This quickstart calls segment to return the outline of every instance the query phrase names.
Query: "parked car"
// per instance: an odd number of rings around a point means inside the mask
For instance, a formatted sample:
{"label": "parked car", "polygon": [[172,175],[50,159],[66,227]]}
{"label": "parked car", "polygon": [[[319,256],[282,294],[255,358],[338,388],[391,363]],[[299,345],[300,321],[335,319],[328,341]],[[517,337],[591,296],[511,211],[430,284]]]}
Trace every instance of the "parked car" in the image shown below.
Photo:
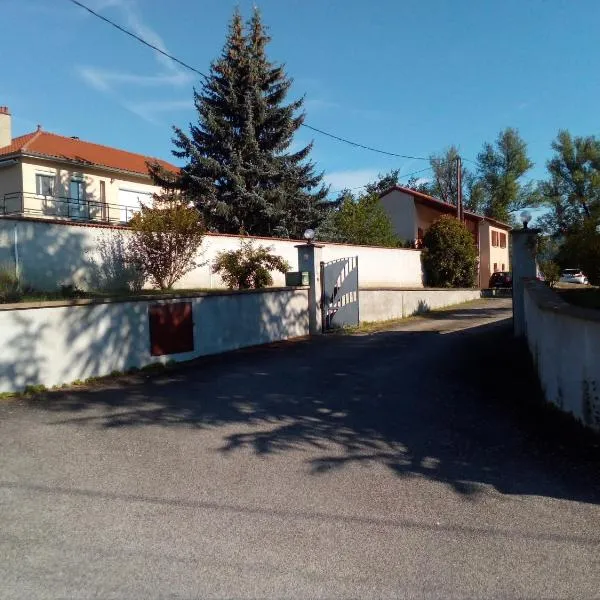
{"label": "parked car", "polygon": [[559,281],[562,283],[573,283],[586,285],[589,283],[588,279],[580,269],[564,269],[561,274]]}
{"label": "parked car", "polygon": [[502,272],[495,272],[491,275],[489,283],[489,288],[512,288],[513,285],[512,280],[512,272],[500,271]]}

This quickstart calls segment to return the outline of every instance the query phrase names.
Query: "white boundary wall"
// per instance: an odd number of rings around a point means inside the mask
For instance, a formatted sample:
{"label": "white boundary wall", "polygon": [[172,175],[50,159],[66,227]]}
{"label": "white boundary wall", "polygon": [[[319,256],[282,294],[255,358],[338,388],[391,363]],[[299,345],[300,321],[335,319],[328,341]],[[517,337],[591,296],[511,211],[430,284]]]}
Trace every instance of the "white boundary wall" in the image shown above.
{"label": "white boundary wall", "polygon": [[[119,289],[132,277],[123,266],[119,241],[130,235],[127,229],[85,224],[60,223],[41,220],[0,218],[0,265],[13,269],[17,254],[23,281],[39,290],[53,290],[64,284],[74,284],[83,289]],[[328,261],[349,256],[359,256],[359,286],[364,287],[423,287],[420,251],[407,249],[393,249],[337,244],[326,244],[323,249],[323,260]],[[209,289],[225,287],[221,279],[210,272],[217,252],[239,248],[241,237],[225,235],[206,235],[198,261],[205,263],[184,276],[175,286],[179,289]],[[272,238],[254,238],[257,244],[273,247],[273,252],[288,260],[292,271],[298,270],[297,246],[301,241]],[[285,276],[277,271],[274,275],[274,286],[285,286]]]}
{"label": "white boundary wall", "polygon": [[[25,305],[0,306],[0,392],[22,391],[27,385],[53,386],[160,362],[189,360],[200,356],[220,353],[240,348],[308,335],[308,290],[304,288],[271,289],[258,291],[214,293],[166,300],[155,299],[67,305],[52,301],[42,308],[29,308]],[[191,302],[194,326],[194,351],[157,357],[151,356],[148,305],[173,302]]]}
{"label": "white boundary wall", "polygon": [[425,289],[403,290],[377,289],[361,289],[359,297],[359,316],[361,322],[372,322],[403,318],[431,310],[462,303],[481,298],[481,291],[477,289]]}
{"label": "white boundary wall", "polygon": [[555,293],[539,282],[525,283],[524,300],[525,328],[529,348],[535,363],[546,400],[554,404],[562,410],[571,414],[588,426],[600,431],[600,312],[584,309],[567,304]]}

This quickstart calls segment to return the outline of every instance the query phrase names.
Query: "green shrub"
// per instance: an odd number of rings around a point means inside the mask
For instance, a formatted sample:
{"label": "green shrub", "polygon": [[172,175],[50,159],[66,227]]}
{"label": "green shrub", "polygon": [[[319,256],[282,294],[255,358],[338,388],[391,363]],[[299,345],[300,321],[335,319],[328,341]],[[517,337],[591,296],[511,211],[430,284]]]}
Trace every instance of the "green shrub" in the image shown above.
{"label": "green shrub", "polygon": [[472,234],[462,223],[452,216],[446,215],[433,223],[427,231],[423,240],[424,251],[422,257],[426,281],[427,285],[433,287],[472,287],[475,283],[477,268],[478,252]]}
{"label": "green shrub", "polygon": [[60,296],[63,298],[71,299],[85,297],[85,292],[77,287],[77,285],[72,283],[67,284],[60,284]]}
{"label": "green shrub", "polygon": [[171,289],[175,282],[197,266],[196,257],[204,236],[205,229],[198,210],[190,206],[186,199],[174,192],[154,196],[154,206],[150,207],[142,206],[129,222],[132,230],[132,235],[127,248],[127,260],[157,287],[162,290]]}
{"label": "green shrub", "polygon": [[22,294],[20,289],[19,280],[14,272],[14,268],[6,265],[0,265],[0,303],[6,303],[15,302],[19,300]]}
{"label": "green shrub", "polygon": [[555,261],[551,260],[543,260],[539,262],[539,267],[544,277],[547,284],[552,288],[553,288],[560,278],[561,272],[560,267]]}
{"label": "green shrub", "polygon": [[48,390],[45,385],[41,384],[33,384],[31,385],[27,385],[25,388],[23,393],[26,395],[35,395],[44,393],[48,391]]}
{"label": "green shrub", "polygon": [[356,198],[348,192],[341,201],[339,207],[331,210],[325,219],[319,226],[317,232],[317,239],[324,241],[395,248],[399,246],[401,242],[394,232],[394,227],[379,198],[377,193],[366,194]]}
{"label": "green shrub", "polygon": [[254,289],[267,287],[273,283],[271,271],[275,270],[284,273],[290,270],[290,266],[282,257],[271,254],[273,247],[255,246],[251,240],[247,241],[242,240],[240,249],[218,253],[212,269],[214,273],[220,275],[230,289]]}

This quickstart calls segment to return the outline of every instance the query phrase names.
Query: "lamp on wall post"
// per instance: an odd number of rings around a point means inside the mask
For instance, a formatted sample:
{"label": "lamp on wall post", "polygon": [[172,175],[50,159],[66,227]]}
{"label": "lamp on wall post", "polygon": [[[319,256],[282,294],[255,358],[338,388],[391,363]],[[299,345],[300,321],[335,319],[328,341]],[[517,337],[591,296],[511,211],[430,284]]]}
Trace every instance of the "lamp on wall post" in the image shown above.
{"label": "lamp on wall post", "polygon": [[310,245],[314,244],[315,232],[313,229],[309,228],[310,229],[306,229],[303,235],[304,239],[305,239],[307,244]]}
{"label": "lamp on wall post", "polygon": [[306,243],[296,246],[298,253],[298,269],[300,273],[307,272],[309,279],[309,331],[311,335],[322,333],[322,304],[321,271],[320,267],[323,246],[315,243],[315,231],[312,229],[307,229],[303,235]]}
{"label": "lamp on wall post", "polygon": [[526,332],[525,309],[525,282],[537,278],[537,263],[536,259],[537,245],[537,235],[541,233],[539,229],[529,227],[532,217],[531,213],[525,209],[519,216],[524,227],[511,230],[511,234],[513,253],[512,265],[513,271],[513,319],[515,336],[522,336]]}

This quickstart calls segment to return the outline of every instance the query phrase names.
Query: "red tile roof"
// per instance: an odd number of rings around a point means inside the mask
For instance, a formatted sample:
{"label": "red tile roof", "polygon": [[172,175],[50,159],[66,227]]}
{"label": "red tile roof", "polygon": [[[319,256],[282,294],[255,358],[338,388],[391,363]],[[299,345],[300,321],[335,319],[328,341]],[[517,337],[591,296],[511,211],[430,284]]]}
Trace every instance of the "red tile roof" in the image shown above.
{"label": "red tile roof", "polygon": [[14,138],[11,144],[0,148],[0,157],[15,154],[41,156],[119,170],[148,176],[147,162],[156,163],[173,172],[179,171],[177,167],[163,160],[85,141],[38,130],[38,131]]}
{"label": "red tile roof", "polygon": [[[417,201],[422,204],[428,205],[447,213],[456,213],[456,206],[421,192],[402,186],[393,186],[381,194],[381,198],[394,191],[399,191],[411,195]],[[480,221],[485,220],[497,227],[508,230],[512,229],[511,226],[498,220],[468,211],[464,211],[465,217]]]}

